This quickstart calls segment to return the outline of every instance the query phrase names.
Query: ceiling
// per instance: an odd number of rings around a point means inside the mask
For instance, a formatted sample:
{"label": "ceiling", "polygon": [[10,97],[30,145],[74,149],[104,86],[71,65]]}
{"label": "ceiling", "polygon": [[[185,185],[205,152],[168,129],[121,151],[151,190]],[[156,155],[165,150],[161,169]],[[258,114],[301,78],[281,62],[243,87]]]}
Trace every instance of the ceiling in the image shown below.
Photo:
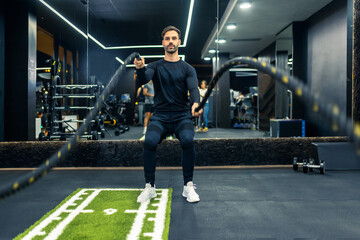
{"label": "ceiling", "polygon": [[[183,43],[187,27],[189,26],[189,32],[186,47],[179,48],[180,54],[186,55],[186,61],[193,65],[210,64],[201,58],[209,56],[208,49],[215,48],[213,30],[216,25],[217,5],[217,0],[194,0],[193,11],[190,25],[188,24],[190,4],[192,0],[52,0],[38,0],[38,22],[49,31],[56,33],[66,23],[44,5],[41,1],[49,4],[83,32],[89,32],[103,47],[149,45],[161,45],[161,39],[160,34],[163,28],[169,25],[176,25],[183,33],[182,39]],[[220,52],[229,52],[231,56],[246,55],[253,56],[274,41],[278,33],[294,21],[303,21],[332,1],[333,0],[253,0],[253,6],[249,9],[239,9],[237,0],[219,0],[220,38],[226,38],[227,42],[223,45],[219,44]],[[113,51],[119,58],[123,59],[132,52],[136,51],[143,55],[163,55],[163,47],[151,48],[105,49],[103,51]],[[66,34],[62,28],[61,38],[69,43],[73,42],[74,34],[81,35],[74,30],[72,34]],[[230,31],[223,27],[228,23],[237,23],[237,29]]]}
{"label": "ceiling", "polygon": [[[163,28],[169,25],[173,25],[179,28],[182,33],[182,42],[185,42],[186,29],[189,28],[189,30],[186,47],[180,48],[180,53],[185,55],[187,61],[193,64],[200,64],[205,62],[200,59],[201,49],[210,33],[212,28],[216,21],[216,12],[217,0],[102,0],[88,0],[88,5],[85,0],[42,0],[58,11],[62,15],[86,34],[88,29],[90,35],[106,48],[129,46],[148,45],[157,45],[160,47],[154,48],[107,49],[104,51],[114,51],[122,60],[132,52],[137,51],[144,55],[156,55],[163,54],[164,50],[161,46],[161,38],[160,34]],[[64,22],[39,0],[38,9],[38,22],[50,32],[60,31],[57,21]],[[229,0],[220,0],[220,14],[222,14],[226,7]],[[188,23],[190,6],[192,1],[194,1],[191,17],[191,22]],[[61,38],[66,39],[65,35],[62,31]],[[87,21],[87,10],[89,10],[89,17]],[[71,35],[68,42],[71,42],[73,37]],[[50,19],[49,14],[56,20]]]}
{"label": "ceiling", "polygon": [[[276,35],[292,23],[296,21],[304,21],[312,15],[331,2],[333,0],[253,0],[252,7],[248,9],[241,9],[238,1],[230,0],[228,8],[220,21],[219,34],[219,39],[223,38],[227,40],[225,44],[219,44],[219,52],[230,52],[230,57],[241,56],[253,56],[276,40]],[[202,47],[202,58],[213,56],[207,51],[210,49],[216,49],[215,36],[214,33],[208,37],[206,44]],[[230,23],[235,23],[237,27],[233,30],[227,30],[226,25]]]}

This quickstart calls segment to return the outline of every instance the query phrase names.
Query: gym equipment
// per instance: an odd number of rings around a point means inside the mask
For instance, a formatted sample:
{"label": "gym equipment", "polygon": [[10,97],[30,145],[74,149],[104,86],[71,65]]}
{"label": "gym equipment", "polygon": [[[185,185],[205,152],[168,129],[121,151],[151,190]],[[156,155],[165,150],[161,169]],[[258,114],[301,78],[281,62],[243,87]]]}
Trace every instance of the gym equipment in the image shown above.
{"label": "gym equipment", "polygon": [[298,171],[298,168],[299,166],[302,167],[306,166],[306,160],[305,158],[302,162],[298,162],[298,158],[296,157],[294,157],[293,160],[293,169],[294,171]]}
{"label": "gym equipment", "polygon": [[[320,161],[320,164],[318,165],[316,165],[314,159],[312,158],[310,158],[306,165],[306,169],[310,171],[311,172],[313,172],[314,169],[316,169],[320,171],[320,174],[324,174],[325,172],[325,161]],[[306,173],[305,170],[304,173]]]}
{"label": "gym equipment", "polygon": [[320,172],[320,174],[324,174],[325,172],[325,163],[324,161],[320,161],[320,164],[318,165],[315,164],[315,160],[313,158],[307,159],[303,159],[303,161],[302,162],[298,162],[298,158],[294,156],[293,161],[293,169],[294,171],[298,171],[299,166],[302,167],[304,173],[313,172],[314,169],[318,169]]}
{"label": "gym equipment", "polygon": [[[126,131],[129,131],[129,126],[127,125],[125,112],[126,110],[126,103],[123,102],[124,100],[117,101],[117,99],[115,95],[109,95],[105,102],[103,102],[103,105],[101,111],[101,117],[103,120],[104,126],[105,128],[116,129],[114,133],[117,136]],[[128,101],[129,97],[125,99]]]}
{"label": "gym equipment", "polygon": [[[65,140],[75,134],[76,130],[70,123],[84,123],[86,120],[64,119],[64,111],[72,112],[77,111],[91,111],[95,108],[94,105],[100,95],[103,88],[102,84],[82,85],[67,85],[61,84],[61,79],[58,74],[61,68],[61,63],[51,59],[46,62],[51,66],[47,70],[51,77],[43,79],[41,91],[38,95],[39,104],[43,106],[38,108],[38,113],[42,111],[42,123],[43,131],[48,133],[45,135],[38,136],[40,141],[58,139]],[[104,132],[103,122],[100,121],[99,112],[98,112],[94,120],[91,120],[91,126],[79,137],[83,138],[97,140],[99,135],[105,137]],[[97,131],[96,138],[93,131]]]}
{"label": "gym equipment", "polygon": [[97,98],[93,108],[87,115],[82,125],[78,129],[70,138],[56,153],[51,156],[42,164],[38,168],[23,175],[12,182],[8,182],[7,184],[1,185],[0,190],[0,199],[8,196],[33,183],[37,180],[44,176],[60,161],[66,158],[70,151],[74,149],[75,145],[80,141],[80,138],[100,110],[101,105],[103,101],[109,94],[112,89],[116,86],[118,82],[124,75],[125,70],[127,69],[127,65],[135,57],[135,53],[133,53],[124,61],[124,65],[120,66],[110,80],[106,88],[102,91],[101,95]]}

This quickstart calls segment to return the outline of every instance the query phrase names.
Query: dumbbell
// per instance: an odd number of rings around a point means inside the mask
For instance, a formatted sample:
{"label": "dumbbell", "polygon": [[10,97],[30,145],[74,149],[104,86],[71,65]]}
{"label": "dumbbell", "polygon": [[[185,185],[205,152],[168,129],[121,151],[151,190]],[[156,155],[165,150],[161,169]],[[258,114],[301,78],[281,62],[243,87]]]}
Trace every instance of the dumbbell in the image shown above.
{"label": "dumbbell", "polygon": [[[298,162],[298,158],[296,157],[294,157],[293,160],[293,169],[294,171],[298,171],[298,167],[300,166],[304,168],[304,165],[305,167],[307,162],[305,158],[303,161],[304,162]],[[307,169],[306,170],[307,172]]]}
{"label": "dumbbell", "polygon": [[[318,169],[320,172],[320,174],[324,174],[325,172],[325,161],[320,161],[320,163],[321,164],[317,165],[314,163],[314,159],[310,159],[308,163],[306,164],[306,168],[310,171],[311,171],[312,173],[313,169]],[[304,172],[306,171],[303,172],[305,173],[308,171]]]}

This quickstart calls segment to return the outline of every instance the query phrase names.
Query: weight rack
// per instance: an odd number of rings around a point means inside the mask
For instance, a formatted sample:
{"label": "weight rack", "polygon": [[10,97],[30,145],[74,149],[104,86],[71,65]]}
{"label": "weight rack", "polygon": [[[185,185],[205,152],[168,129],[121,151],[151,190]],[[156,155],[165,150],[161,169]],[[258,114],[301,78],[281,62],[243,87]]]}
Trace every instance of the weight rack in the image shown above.
{"label": "weight rack", "polygon": [[[63,118],[63,111],[77,111],[81,110],[86,111],[85,115],[94,108],[93,106],[100,95],[103,87],[101,84],[83,85],[65,85],[61,84],[61,77],[57,74],[61,69],[61,63],[55,60],[50,60],[49,62],[51,66],[50,73],[50,81],[46,82],[44,85],[43,91],[45,102],[43,109],[42,125],[44,130],[48,132],[47,136],[43,130],[39,135],[39,141],[59,139],[63,140],[74,135],[76,131],[69,123],[84,123],[86,119],[80,120],[69,119],[65,120]],[[105,131],[100,116],[99,118],[99,112],[93,121],[89,129],[87,129],[81,137],[82,138],[97,140],[99,134],[103,138],[105,135]],[[76,105],[71,105],[67,104],[69,102],[68,99],[75,100]],[[80,99],[86,100],[80,104]],[[72,93],[75,89],[78,93]]]}

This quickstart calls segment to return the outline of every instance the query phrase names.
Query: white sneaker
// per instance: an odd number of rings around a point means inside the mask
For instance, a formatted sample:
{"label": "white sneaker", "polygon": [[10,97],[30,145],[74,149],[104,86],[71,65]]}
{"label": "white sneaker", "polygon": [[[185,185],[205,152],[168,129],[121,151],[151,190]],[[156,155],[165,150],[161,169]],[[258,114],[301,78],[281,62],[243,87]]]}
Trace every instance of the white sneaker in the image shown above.
{"label": "white sneaker", "polygon": [[143,132],[144,136],[146,134],[147,128],[148,127],[144,127]]}
{"label": "white sneaker", "polygon": [[192,181],[189,181],[186,186],[185,185],[183,191],[182,196],[188,199],[185,199],[189,202],[199,202],[200,200],[199,196],[196,192],[195,190],[196,188]]}
{"label": "white sneaker", "polygon": [[145,202],[157,196],[157,194],[155,190],[155,187],[151,187],[151,184],[149,183],[148,182],[145,186],[144,190],[142,190],[141,194],[138,196],[137,201],[138,202]]}

